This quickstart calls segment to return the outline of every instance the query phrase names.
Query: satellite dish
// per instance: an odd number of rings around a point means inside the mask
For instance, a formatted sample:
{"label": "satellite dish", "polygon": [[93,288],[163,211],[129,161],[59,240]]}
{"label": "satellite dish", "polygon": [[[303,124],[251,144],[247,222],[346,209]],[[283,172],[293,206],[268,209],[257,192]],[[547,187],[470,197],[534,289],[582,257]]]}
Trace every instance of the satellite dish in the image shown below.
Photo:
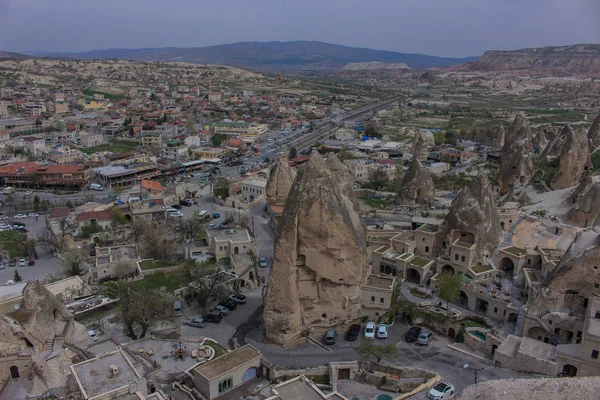
{"label": "satellite dish", "polygon": [[15,303],[13,307],[16,311],[17,310],[21,307],[20,306],[17,302],[16,305]]}

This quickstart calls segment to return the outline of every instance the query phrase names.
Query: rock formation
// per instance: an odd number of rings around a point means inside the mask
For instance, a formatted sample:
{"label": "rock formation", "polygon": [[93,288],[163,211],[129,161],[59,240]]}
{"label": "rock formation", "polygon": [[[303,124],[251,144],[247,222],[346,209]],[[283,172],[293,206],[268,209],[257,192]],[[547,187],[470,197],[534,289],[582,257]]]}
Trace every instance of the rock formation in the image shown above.
{"label": "rock formation", "polygon": [[442,255],[448,257],[450,253],[451,245],[458,239],[475,243],[475,248],[471,265],[486,264],[498,247],[503,237],[503,233],[494,200],[492,189],[486,176],[480,173],[471,187],[462,189],[454,200],[448,213],[436,236],[434,254]]}
{"label": "rock formation", "polygon": [[272,343],[285,346],[293,344],[303,330],[316,326],[329,327],[352,320],[361,315],[361,285],[365,282],[367,273],[366,260],[367,248],[366,229],[360,216],[349,173],[333,154],[325,161],[317,152],[313,152],[305,168],[299,172],[290,191],[278,228],[274,255],[264,307],[264,318],[267,340]]}
{"label": "rock formation", "polygon": [[567,214],[567,218],[569,222],[575,225],[585,227],[596,225],[600,215],[600,182],[593,182],[590,172],[584,174],[580,183],[573,193],[569,201],[568,207],[572,207]]}
{"label": "rock formation", "polygon": [[289,166],[289,161],[287,155],[282,154],[271,169],[266,188],[266,194],[268,205],[278,205],[283,206],[286,200],[293,183],[295,176],[295,170]]}
{"label": "rock formation", "polygon": [[421,161],[425,161],[429,153],[427,145],[425,143],[425,139],[420,131],[416,131],[415,138],[413,142],[412,150],[411,150],[413,158],[417,157]]}
{"label": "rock formation", "polygon": [[559,190],[579,184],[581,176],[592,167],[589,149],[587,134],[583,129],[579,128],[574,130],[567,126],[566,135],[566,139],[561,149],[559,169],[551,185],[554,190]]}
{"label": "rock formation", "polygon": [[433,199],[435,191],[434,183],[428,170],[422,165],[420,160],[414,154],[409,169],[402,179],[402,188],[399,196],[402,201],[411,204],[416,204],[429,205]]}
{"label": "rock formation", "polygon": [[574,377],[561,379],[553,378],[513,379],[501,379],[491,380],[466,387],[456,398],[456,400],[503,400],[522,399],[526,398],[529,400],[555,400],[576,399],[580,400],[593,398],[597,396],[597,389],[600,384],[600,377]]}
{"label": "rock formation", "polygon": [[590,142],[591,150],[590,148],[591,153],[600,147],[600,114],[598,114],[598,115],[594,120],[591,126],[588,131],[588,138]]}
{"label": "rock formation", "polygon": [[501,194],[508,193],[517,182],[523,186],[528,184],[533,171],[533,151],[531,139],[531,133],[526,118],[519,114],[515,119],[509,131],[506,136],[506,140],[501,152],[502,163],[497,182]]}
{"label": "rock formation", "polygon": [[496,145],[501,148],[503,147],[506,141],[506,134],[503,123],[502,125],[501,123],[496,134]]}

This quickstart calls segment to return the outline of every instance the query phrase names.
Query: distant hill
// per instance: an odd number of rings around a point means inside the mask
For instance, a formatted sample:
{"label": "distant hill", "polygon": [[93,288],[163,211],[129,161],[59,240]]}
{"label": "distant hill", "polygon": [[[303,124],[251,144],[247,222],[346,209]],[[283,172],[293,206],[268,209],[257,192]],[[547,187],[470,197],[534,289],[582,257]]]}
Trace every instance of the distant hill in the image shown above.
{"label": "distant hill", "polygon": [[600,44],[577,44],[566,46],[555,46],[539,48],[532,48],[510,51],[486,51],[483,55],[473,62],[453,68],[457,70],[487,72],[511,72],[543,75],[568,76],[600,76]]}
{"label": "distant hill", "polygon": [[154,61],[171,62],[178,61],[202,64],[219,64],[261,71],[287,72],[328,71],[340,69],[350,63],[378,62],[389,63],[404,63],[413,69],[422,69],[432,67],[447,67],[473,61],[475,57],[463,58],[447,58],[418,54],[408,54],[364,48],[357,48],[314,41],[293,41],[289,42],[246,42],[194,48],[171,48],[113,49],[72,53],[38,54],[47,57],[66,57],[83,60],[116,58],[140,61]]}
{"label": "distant hill", "polygon": [[32,57],[23,54],[17,53],[0,51],[0,59],[27,59]]}

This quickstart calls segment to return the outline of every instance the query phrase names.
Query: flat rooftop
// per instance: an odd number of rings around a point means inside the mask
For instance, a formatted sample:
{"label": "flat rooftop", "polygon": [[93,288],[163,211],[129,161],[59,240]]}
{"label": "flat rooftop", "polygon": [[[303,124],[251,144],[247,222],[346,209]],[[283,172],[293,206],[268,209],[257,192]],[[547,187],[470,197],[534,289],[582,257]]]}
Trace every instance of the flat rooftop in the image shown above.
{"label": "flat rooftop", "polygon": [[308,382],[303,381],[300,379],[294,379],[284,382],[274,388],[278,395],[275,399],[288,400],[321,400],[325,399],[321,392]]}
{"label": "flat rooftop", "polygon": [[261,353],[256,349],[249,345],[245,345],[222,356],[200,365],[192,369],[193,373],[201,376],[210,381],[237,368],[237,367],[254,359],[262,357]]}
{"label": "flat rooftop", "polygon": [[265,188],[267,184],[267,181],[265,180],[254,179],[250,179],[239,183],[243,185],[249,185],[262,188]]}
{"label": "flat rooftop", "polygon": [[392,289],[392,285],[394,281],[394,277],[389,277],[377,275],[369,275],[367,283],[368,286],[380,288],[385,289]]}
{"label": "flat rooftop", "polygon": [[250,241],[250,237],[247,230],[242,228],[207,228],[206,232],[208,236],[212,236],[218,241],[228,241],[237,242]]}
{"label": "flat rooftop", "polygon": [[[139,374],[131,365],[124,354],[120,349],[114,352],[102,355],[96,358],[82,362],[71,366],[74,375],[80,386],[80,390],[85,392],[88,397],[92,397],[107,393],[136,381],[142,377]],[[119,370],[118,374],[114,375],[109,369],[111,365],[117,366]]]}

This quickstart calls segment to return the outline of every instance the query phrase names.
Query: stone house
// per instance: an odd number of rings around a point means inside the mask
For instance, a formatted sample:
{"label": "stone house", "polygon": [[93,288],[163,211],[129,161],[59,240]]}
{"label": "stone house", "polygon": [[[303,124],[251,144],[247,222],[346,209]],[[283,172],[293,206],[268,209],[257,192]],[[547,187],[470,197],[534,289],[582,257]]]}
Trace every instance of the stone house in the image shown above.
{"label": "stone house", "polygon": [[268,376],[269,372],[267,368],[262,362],[262,355],[259,350],[250,345],[243,346],[205,363],[198,364],[186,371],[194,386],[203,396],[209,400],[214,399],[260,376]]}
{"label": "stone house", "polygon": [[242,228],[207,228],[206,231],[207,239],[210,251],[214,255],[216,260],[229,259],[232,255],[241,254],[248,254],[249,252],[254,250],[254,245],[247,230]]}
{"label": "stone house", "polygon": [[362,287],[362,307],[365,309],[388,310],[390,309],[394,290],[396,282],[396,278],[392,276],[379,275],[369,274],[367,281]]}

